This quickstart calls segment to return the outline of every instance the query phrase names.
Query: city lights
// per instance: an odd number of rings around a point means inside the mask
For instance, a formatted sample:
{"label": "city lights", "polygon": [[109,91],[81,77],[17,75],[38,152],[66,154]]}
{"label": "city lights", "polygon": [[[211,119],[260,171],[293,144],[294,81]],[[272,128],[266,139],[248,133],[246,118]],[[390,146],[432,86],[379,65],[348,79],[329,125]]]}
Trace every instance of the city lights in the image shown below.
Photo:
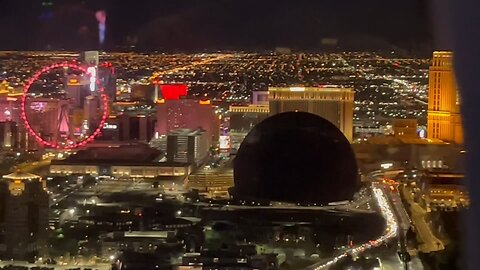
{"label": "city lights", "polygon": [[94,138],[100,135],[100,132],[103,127],[108,116],[108,100],[104,88],[100,88],[99,95],[102,102],[102,113],[100,122],[97,128],[91,134],[76,142],[69,141],[65,144],[60,144],[56,141],[50,141],[44,138],[33,128],[27,115],[26,103],[29,98],[29,92],[33,84],[39,79],[41,75],[46,74],[55,69],[70,69],[78,71],[85,74],[89,71],[83,67],[76,64],[68,63],[62,63],[60,64],[54,64],[43,68],[32,76],[25,85],[21,102],[21,117],[28,131],[37,141],[41,145],[48,147],[60,149],[71,149],[86,145],[88,143],[94,140]]}
{"label": "city lights", "polygon": [[96,90],[97,78],[97,71],[96,67],[92,66],[91,66],[87,68],[86,72],[89,76],[89,82],[90,80],[89,88],[92,92]]}
{"label": "city lights", "polygon": [[[264,264],[281,269],[283,262],[293,269],[323,269],[338,268],[401,269],[406,251],[443,252],[448,243],[435,236],[439,227],[435,215],[469,207],[468,193],[459,183],[461,174],[441,180],[465,152],[464,147],[432,137],[430,118],[442,119],[452,114],[431,109],[428,98],[432,60],[385,52],[307,52],[287,50],[268,52],[157,53],[111,52],[107,49],[103,52],[4,52],[0,58],[5,71],[0,70],[0,141],[5,169],[16,172],[2,178],[6,200],[33,201],[35,207],[17,211],[8,210],[5,222],[17,222],[15,214],[25,218],[21,226],[35,225],[35,241],[28,242],[33,236],[30,231],[21,235],[19,244],[38,253],[36,263],[9,261],[14,265],[43,266],[51,263],[63,268],[111,269],[113,262],[119,269],[136,261],[142,269],[163,268],[155,254],[169,255],[179,269],[202,267],[214,269],[227,264],[249,268]],[[413,247],[401,237],[411,228],[415,233],[420,245]],[[421,269],[421,257],[411,254],[410,268]],[[48,240],[50,245],[45,255],[36,248]],[[16,227],[9,225],[5,238],[16,236]],[[68,252],[73,239],[76,254],[60,256]],[[428,176],[427,170],[442,170],[441,174]],[[19,248],[14,240],[3,245]]]}
{"label": "city lights", "polygon": [[383,190],[379,187],[372,187],[373,194],[377,204],[381,211],[381,213],[384,218],[386,222],[385,230],[383,235],[375,239],[357,246],[350,248],[343,253],[327,261],[311,267],[308,269],[316,269],[314,270],[326,269],[334,264],[350,255],[355,257],[369,249],[376,247],[390,240],[396,236],[398,232],[398,224],[389,203]]}

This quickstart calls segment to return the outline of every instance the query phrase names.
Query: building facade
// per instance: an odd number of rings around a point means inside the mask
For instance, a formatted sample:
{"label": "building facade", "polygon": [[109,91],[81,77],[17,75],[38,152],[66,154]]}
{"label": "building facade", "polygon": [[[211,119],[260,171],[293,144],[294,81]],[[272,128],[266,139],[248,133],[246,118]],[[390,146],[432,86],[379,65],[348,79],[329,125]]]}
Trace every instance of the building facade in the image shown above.
{"label": "building facade", "polygon": [[48,194],[45,188],[46,184],[39,176],[27,173],[17,172],[4,176],[0,183],[0,240],[0,258],[5,259],[26,260],[42,254],[46,247],[48,234],[48,223],[49,201]]}
{"label": "building facade", "polygon": [[139,115],[132,115],[124,114],[118,116],[119,139],[122,141],[137,140],[137,141],[148,142],[153,138],[155,131],[155,119],[154,115],[145,114]]}
{"label": "building facade", "polygon": [[196,129],[200,128],[204,130],[211,142],[217,142],[219,134],[219,120],[214,108],[209,101],[205,101],[192,99],[179,99],[175,100],[163,100],[156,104],[157,114],[156,133],[160,136],[169,134],[172,130],[179,129]]}
{"label": "building facade", "polygon": [[17,123],[16,123],[12,121],[6,121],[4,122],[0,122],[0,147],[4,149],[17,149],[19,146],[19,136],[18,127]]}
{"label": "building facade", "polygon": [[185,179],[185,185],[188,190],[197,190],[201,196],[202,195],[208,198],[229,198],[229,188],[234,186],[233,174],[233,170],[215,171],[207,170],[203,170],[190,175]]}
{"label": "building facade", "polygon": [[427,136],[431,139],[439,139],[446,142],[461,144],[463,143],[463,133],[460,112],[460,97],[457,90],[453,68],[452,52],[440,51],[435,51],[433,55],[432,65],[430,66],[429,75],[428,113],[428,123]]}
{"label": "building facade", "polygon": [[394,119],[392,124],[394,136],[404,138],[418,138],[417,131],[418,126],[418,122],[417,119]]}
{"label": "building facade", "polygon": [[268,98],[266,104],[252,104],[244,106],[230,106],[229,109],[230,119],[229,123],[231,146],[232,148],[237,149],[241,146],[240,145],[250,130],[256,125],[268,117],[269,113]]}
{"label": "building facade", "polygon": [[347,139],[351,142],[353,134],[353,112],[354,92],[352,88],[345,88],[334,86],[325,86],[321,87],[269,87],[269,105],[270,115],[274,115],[280,113],[292,111],[299,111],[308,112],[324,118],[332,123],[341,130]]}
{"label": "building facade", "polygon": [[203,162],[208,155],[209,149],[211,144],[206,133],[203,130],[199,129],[194,130],[190,129],[177,129],[169,133],[167,137],[167,162],[173,162],[186,163],[191,164],[198,165]]}

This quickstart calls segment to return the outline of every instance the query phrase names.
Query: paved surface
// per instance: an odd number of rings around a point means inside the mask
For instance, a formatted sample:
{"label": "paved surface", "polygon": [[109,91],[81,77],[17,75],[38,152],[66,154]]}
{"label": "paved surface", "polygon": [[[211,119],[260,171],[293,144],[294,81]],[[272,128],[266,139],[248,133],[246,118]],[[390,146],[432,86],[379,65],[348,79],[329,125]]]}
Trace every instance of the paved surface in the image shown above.
{"label": "paved surface", "polygon": [[[391,256],[380,256],[380,258],[382,262],[383,270],[403,270],[405,269],[403,264],[400,260],[398,256],[394,254],[389,255]],[[424,268],[419,258],[417,257],[412,257],[412,261],[410,262],[409,263],[409,269],[412,270],[423,270]]]}
{"label": "paved surface", "polygon": [[425,219],[427,215],[427,211],[417,203],[414,200],[410,189],[405,187],[402,191],[404,197],[410,205],[411,217],[417,233],[417,236],[421,242],[419,246],[419,250],[425,253],[433,252],[445,249],[443,242],[435,236],[426,220]]}

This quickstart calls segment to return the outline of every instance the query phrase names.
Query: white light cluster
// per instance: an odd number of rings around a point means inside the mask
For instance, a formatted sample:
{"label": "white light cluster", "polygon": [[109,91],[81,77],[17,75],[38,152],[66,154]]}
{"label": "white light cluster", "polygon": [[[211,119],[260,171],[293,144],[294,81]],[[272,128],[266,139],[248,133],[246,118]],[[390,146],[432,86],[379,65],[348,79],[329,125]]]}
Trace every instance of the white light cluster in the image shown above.
{"label": "white light cluster", "polygon": [[90,83],[89,88],[91,92],[95,91],[96,86],[96,82],[97,76],[96,67],[92,66],[91,66],[87,68],[87,73],[90,74],[90,78],[89,79]]}
{"label": "white light cluster", "polygon": [[313,269],[318,270],[327,268],[338,262],[340,260],[348,256],[349,255],[356,256],[370,248],[378,246],[390,239],[396,236],[398,231],[398,225],[390,205],[382,189],[381,188],[373,187],[373,194],[381,211],[382,216],[386,219],[386,228],[384,234],[376,239],[349,249],[346,252],[339,255],[320,265],[316,265]]}

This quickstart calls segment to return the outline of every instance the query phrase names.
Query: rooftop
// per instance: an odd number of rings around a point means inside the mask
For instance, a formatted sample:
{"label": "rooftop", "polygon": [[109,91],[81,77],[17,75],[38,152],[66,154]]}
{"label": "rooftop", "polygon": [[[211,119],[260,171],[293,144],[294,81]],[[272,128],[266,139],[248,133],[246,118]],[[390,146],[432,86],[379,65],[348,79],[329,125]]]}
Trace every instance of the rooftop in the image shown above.
{"label": "rooftop", "polygon": [[52,164],[57,163],[79,163],[83,164],[102,163],[123,163],[127,162],[142,163],[149,163],[161,158],[163,153],[161,151],[151,148],[145,144],[133,144],[131,145],[122,145],[110,147],[92,147],[82,150],[62,161],[52,162]]}
{"label": "rooftop", "polygon": [[301,86],[297,87],[269,87],[268,89],[269,93],[270,91],[274,91],[279,92],[277,91],[286,92],[311,92],[315,91],[334,92],[353,92],[353,88],[346,88],[340,85],[319,85],[321,86],[313,87],[305,87]]}
{"label": "rooftop", "polygon": [[179,135],[190,136],[201,135],[205,131],[201,129],[192,129],[184,128],[180,128],[175,130],[170,131],[168,135]]}
{"label": "rooftop", "polygon": [[18,171],[3,176],[4,179],[15,180],[27,180],[40,179],[41,177],[37,175],[25,172],[23,172],[19,170],[16,170]]}

